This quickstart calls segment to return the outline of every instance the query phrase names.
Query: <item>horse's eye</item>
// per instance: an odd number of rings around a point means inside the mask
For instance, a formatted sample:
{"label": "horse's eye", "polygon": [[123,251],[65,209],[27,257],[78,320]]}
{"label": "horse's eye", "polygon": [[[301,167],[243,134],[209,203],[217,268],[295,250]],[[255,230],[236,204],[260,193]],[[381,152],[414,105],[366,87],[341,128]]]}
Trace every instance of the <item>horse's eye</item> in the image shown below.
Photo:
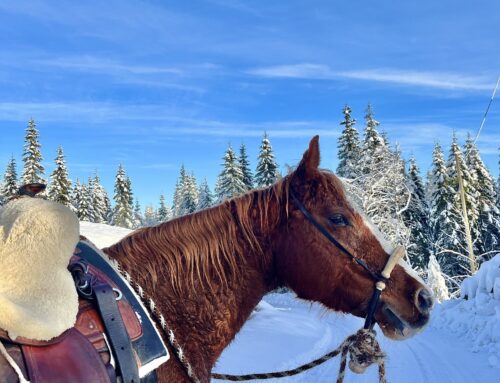
{"label": "horse's eye", "polygon": [[337,226],[347,226],[349,223],[347,219],[344,215],[340,214],[334,214],[329,217],[329,219],[330,223]]}

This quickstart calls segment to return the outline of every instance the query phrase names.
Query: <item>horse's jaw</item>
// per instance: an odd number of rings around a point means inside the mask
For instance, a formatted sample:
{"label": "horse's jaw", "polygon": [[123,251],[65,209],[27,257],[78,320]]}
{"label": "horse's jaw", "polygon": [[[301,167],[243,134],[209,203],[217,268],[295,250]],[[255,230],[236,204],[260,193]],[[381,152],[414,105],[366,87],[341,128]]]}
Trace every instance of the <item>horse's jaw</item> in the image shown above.
{"label": "horse's jaw", "polygon": [[430,316],[428,314],[420,316],[419,320],[414,323],[410,323],[402,318],[395,309],[384,303],[377,312],[376,319],[379,326],[386,337],[395,340],[404,340],[410,338],[423,330],[429,322]]}

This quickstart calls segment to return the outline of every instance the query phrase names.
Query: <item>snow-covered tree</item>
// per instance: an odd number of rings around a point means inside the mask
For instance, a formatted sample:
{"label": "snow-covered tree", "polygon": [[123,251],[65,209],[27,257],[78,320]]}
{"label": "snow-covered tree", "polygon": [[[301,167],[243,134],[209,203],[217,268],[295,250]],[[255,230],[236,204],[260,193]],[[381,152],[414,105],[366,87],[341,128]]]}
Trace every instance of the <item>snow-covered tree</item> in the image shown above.
{"label": "snow-covered tree", "polygon": [[[219,176],[218,189],[216,192],[219,201],[223,201],[224,199],[229,198],[242,194],[246,191],[246,187],[243,181],[243,176],[240,165],[232,148],[229,144],[224,157],[223,169]],[[258,167],[256,178],[257,182],[261,181],[265,178],[260,178],[261,174]],[[262,173],[262,177],[266,177]]]}
{"label": "snow-covered tree", "polygon": [[368,104],[365,116],[365,122],[364,136],[359,164],[356,168],[356,174],[360,174],[368,173],[380,162],[382,162],[387,150],[385,141],[378,132],[377,129],[380,123],[374,118],[373,110],[371,104]]}
{"label": "snow-covered tree", "polygon": [[181,198],[181,210],[182,214],[189,214],[195,212],[197,207],[198,201],[198,188],[196,179],[193,173],[190,175],[186,175],[185,181],[184,183],[184,187]]}
{"label": "snow-covered tree", "polygon": [[114,198],[115,204],[113,214],[112,224],[118,226],[129,228],[133,228],[133,208],[131,202],[132,198],[130,188],[130,179],[126,175],[125,171],[122,165],[120,163],[115,179]]}
{"label": "snow-covered tree", "polygon": [[158,224],[158,215],[152,205],[148,205],[145,209],[144,216],[144,226],[154,226]]}
{"label": "snow-covered tree", "polygon": [[133,216],[133,228],[136,229],[141,227],[144,226],[144,217],[143,217],[139,201],[136,198],[135,202]]}
{"label": "snow-covered tree", "polygon": [[184,165],[181,165],[180,173],[176,183],[173,197],[172,212],[173,217],[178,217],[183,215],[183,212],[181,211],[182,197],[184,192],[187,175]]}
{"label": "snow-covered tree", "polygon": [[364,164],[364,172],[358,174],[356,178],[343,180],[349,192],[362,208],[366,214],[387,238],[395,245],[409,246],[410,231],[405,225],[404,214],[408,207],[410,192],[407,185],[405,171],[405,165],[398,150],[391,152],[385,144],[378,161],[367,160]]}
{"label": "snow-covered tree", "polygon": [[240,149],[240,154],[238,160],[241,169],[243,180],[243,182],[247,190],[249,190],[253,188],[253,175],[250,169],[250,165],[246,151],[246,148],[244,144],[241,144]]}
{"label": "snow-covered tree", "polygon": [[28,126],[26,130],[25,141],[23,154],[24,168],[22,178],[23,184],[36,183],[41,183],[45,184],[46,182],[44,178],[44,168],[41,162],[43,158],[40,150],[41,146],[39,142],[39,134],[34,120],[31,118],[28,123]]}
{"label": "snow-covered tree", "polygon": [[208,183],[206,179],[205,178],[199,188],[199,196],[198,201],[197,210],[200,210],[211,207],[214,203],[214,198],[210,189]]}
{"label": "snow-covered tree", "polygon": [[449,252],[445,250],[455,249],[461,240],[461,217],[456,205],[455,197],[456,191],[452,186],[452,182],[448,173],[442,149],[440,145],[436,142],[433,153],[433,159],[430,180],[428,185],[430,198],[430,220],[431,232],[434,246],[433,251],[446,274],[453,276],[454,265],[457,258],[456,254]]}
{"label": "snow-covered tree", "polygon": [[19,187],[17,183],[17,176],[16,163],[14,157],[12,156],[8,163],[5,174],[4,173],[4,178],[2,186],[1,194],[4,199],[7,200],[16,195]]}
{"label": "snow-covered tree", "polygon": [[432,243],[430,235],[429,224],[429,210],[425,196],[425,192],[419,169],[414,158],[410,158],[407,184],[410,191],[410,199],[408,207],[403,213],[405,224],[410,230],[410,235],[409,240],[410,244],[407,248],[409,258],[412,265],[424,270],[429,261],[430,249]]}
{"label": "snow-covered tree", "polygon": [[59,146],[57,154],[55,161],[56,166],[50,177],[51,181],[49,185],[48,192],[48,198],[53,201],[60,203],[66,206],[71,206],[71,199],[70,195],[71,191],[71,182],[69,179],[68,173],[65,162],[63,150],[61,146]]}
{"label": "snow-covered tree", "polygon": [[72,206],[74,207],[76,215],[77,215],[80,221],[91,221],[89,211],[89,206],[88,189],[86,185],[82,183],[77,179],[74,186],[72,193]]}
{"label": "snow-covered tree", "polygon": [[474,188],[476,192],[476,203],[478,210],[478,216],[476,224],[478,238],[476,238],[475,247],[479,255],[500,248],[500,211],[496,205],[496,194],[495,181],[481,159],[476,145],[473,139],[469,136],[465,145],[465,161],[468,169],[473,180]]}
{"label": "snow-covered tree", "polygon": [[160,222],[165,222],[171,219],[171,214],[170,209],[166,206],[165,202],[165,198],[163,194],[160,195],[160,199],[159,208],[157,214],[157,220]]}
{"label": "snow-covered tree", "polygon": [[[254,180],[257,187],[266,187],[271,185],[275,183],[279,177],[279,173],[278,164],[276,163],[273,151],[267,132],[265,132],[264,136],[261,143],[257,166]],[[239,186],[235,185],[235,191],[239,190]],[[226,163],[229,159],[225,158],[225,169],[226,167]],[[240,194],[238,192],[232,195]],[[226,152],[226,157],[228,155]]]}
{"label": "snow-covered tree", "polygon": [[108,195],[105,189],[101,184],[99,176],[96,174],[92,181],[92,203],[94,214],[94,222],[99,223],[106,223],[111,221],[111,217],[112,213],[110,200]]}
{"label": "snow-covered tree", "polygon": [[344,119],[340,124],[345,126],[338,140],[338,155],[339,163],[336,171],[339,176],[350,179],[356,178],[358,174],[359,164],[361,158],[359,136],[355,127],[356,120],[351,117],[352,109],[346,105],[343,110]]}
{"label": "snow-covered tree", "polygon": [[450,298],[449,292],[446,283],[445,277],[444,277],[439,264],[436,259],[434,255],[431,255],[428,262],[427,271],[427,276],[426,283],[433,293],[435,299],[440,303]]}

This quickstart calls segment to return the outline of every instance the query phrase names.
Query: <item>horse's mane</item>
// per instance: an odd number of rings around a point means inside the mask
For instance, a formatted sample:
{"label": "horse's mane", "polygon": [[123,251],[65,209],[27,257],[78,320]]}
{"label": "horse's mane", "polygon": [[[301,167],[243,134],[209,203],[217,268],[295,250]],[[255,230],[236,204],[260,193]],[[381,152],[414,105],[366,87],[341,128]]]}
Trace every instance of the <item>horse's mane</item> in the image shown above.
{"label": "horse's mane", "polygon": [[[269,232],[279,224],[283,207],[287,215],[289,177],[284,177],[275,184],[267,188],[250,191],[243,195],[227,200],[216,206],[162,223],[156,226],[138,229],[119,242],[103,250],[121,262],[129,264],[129,260],[132,256],[136,265],[143,261],[141,265],[145,273],[143,277],[151,278],[155,281],[161,278],[169,277],[175,290],[189,283],[193,284],[197,280],[213,291],[218,283],[227,285],[230,280],[239,277],[242,267],[247,261],[246,256],[249,249],[254,253],[262,253],[260,235]],[[160,257],[159,262],[146,262],[150,257]],[[163,264],[160,270],[147,266],[154,264]],[[140,270],[132,270],[135,274]]]}

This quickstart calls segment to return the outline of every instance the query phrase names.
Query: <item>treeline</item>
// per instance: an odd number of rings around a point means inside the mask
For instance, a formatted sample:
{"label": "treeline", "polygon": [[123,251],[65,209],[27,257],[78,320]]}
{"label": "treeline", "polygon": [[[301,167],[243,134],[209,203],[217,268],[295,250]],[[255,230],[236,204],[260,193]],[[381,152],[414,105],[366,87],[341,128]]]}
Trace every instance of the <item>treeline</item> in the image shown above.
{"label": "treeline", "polygon": [[199,185],[194,175],[181,166],[180,173],[175,187],[172,206],[167,206],[165,196],[160,194],[158,209],[148,204],[143,211],[138,200],[133,194],[131,180],[122,164],[118,165],[112,201],[96,173],[85,181],[77,179],[74,183],[70,180],[62,147],[58,148],[54,170],[47,181],[42,161],[41,146],[39,140],[39,133],[34,120],[30,119],[26,130],[23,154],[23,174],[18,177],[15,157],[9,160],[0,189],[0,204],[15,195],[20,185],[38,182],[49,185],[42,196],[70,207],[76,213],[80,220],[98,223],[107,223],[128,228],[136,228],[153,225],[209,207],[226,199],[243,193],[255,187],[264,187],[273,184],[279,176],[278,167],[268,135],[265,132],[260,149],[255,174],[251,171],[245,145],[241,144],[238,156],[234,151],[230,144],[223,158],[222,171],[218,177],[213,193],[205,179]]}
{"label": "treeline", "polygon": [[408,250],[409,260],[412,266],[425,272],[435,256],[446,277],[448,286],[455,289],[459,281],[470,272],[463,217],[458,187],[457,160],[463,177],[468,219],[470,223],[475,260],[478,264],[488,259],[499,249],[500,235],[500,177],[497,185],[481,159],[475,141],[469,135],[462,149],[454,134],[447,160],[439,143],[435,143],[432,165],[424,180],[414,158],[404,162],[399,146],[391,147],[387,135],[378,131],[379,122],[375,120],[372,108],[369,104],[364,117],[364,127],[362,137],[358,133],[351,109],[347,105],[343,110],[342,132],[338,140],[339,165],[336,171],[339,176],[344,177],[348,187],[365,212],[392,243],[404,245]]}

